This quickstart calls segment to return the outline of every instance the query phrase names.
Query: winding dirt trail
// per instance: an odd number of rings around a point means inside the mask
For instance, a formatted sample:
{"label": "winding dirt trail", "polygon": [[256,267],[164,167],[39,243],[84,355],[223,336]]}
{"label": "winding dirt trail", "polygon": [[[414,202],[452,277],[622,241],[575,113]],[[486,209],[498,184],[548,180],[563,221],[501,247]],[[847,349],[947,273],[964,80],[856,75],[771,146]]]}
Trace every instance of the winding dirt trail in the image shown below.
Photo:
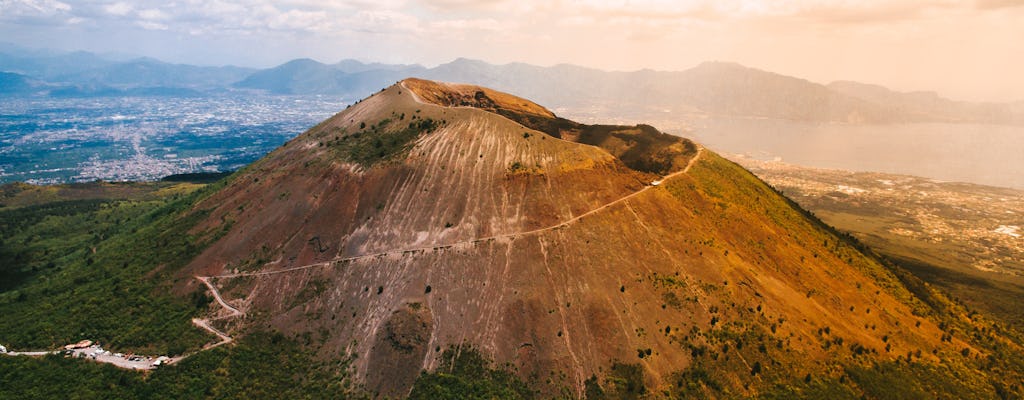
{"label": "winding dirt trail", "polygon": [[[201,350],[207,350],[229,343],[233,342],[233,338],[211,326],[208,319],[193,318],[192,323],[198,327],[212,333],[220,338],[221,340],[215,343],[204,345]],[[212,291],[216,294],[216,289]]]}
{"label": "winding dirt trail", "polygon": [[210,277],[195,276],[196,279],[200,281],[209,288],[215,299],[222,307],[229,311],[231,315],[227,317],[232,317],[244,315],[243,312],[230,305],[224,301],[220,294],[213,285],[209,282]]}
{"label": "winding dirt trail", "polygon": [[[356,256],[342,257],[316,263],[277,270],[269,271],[245,272],[204,277],[195,277],[200,280],[215,293],[215,288],[209,283],[208,278],[230,278],[271,275],[291,272],[299,270],[328,266],[338,263],[385,256],[394,254],[410,252],[417,252],[468,244],[491,240],[523,237],[550,231],[562,228],[577,222],[586,217],[590,216],[635,197],[657,186],[650,185],[627,195],[557,224],[528,231],[516,232],[477,238],[450,243],[398,249]],[[704,147],[699,147],[697,152],[684,169],[665,176],[659,180],[663,182],[683,174],[687,173],[704,152]],[[219,294],[214,294],[219,303],[239,314],[243,313],[231,307],[221,300]]]}
{"label": "winding dirt trail", "polygon": [[[195,278],[204,284],[209,290],[220,306],[229,312],[229,315],[216,318],[214,319],[223,319],[243,316],[244,312],[241,311],[224,301],[216,287],[208,281],[211,277],[194,276]],[[192,323],[198,327],[207,331],[215,335],[221,339],[219,342],[205,345],[202,350],[206,350],[232,342],[233,338],[221,331],[211,326],[210,323],[211,319],[205,318],[193,318]]]}
{"label": "winding dirt trail", "polygon": [[[337,263],[384,256],[394,254],[432,250],[438,248],[469,244],[496,239],[504,239],[528,236],[563,228],[611,207],[625,202],[655,187],[650,185],[627,195],[557,224],[529,231],[509,233],[444,244],[410,248],[406,248],[356,256],[338,258],[322,262],[273,271],[248,272],[210,276],[194,276],[207,287],[219,305],[229,312],[229,314],[215,319],[223,319],[245,316],[245,312],[234,307],[224,301],[216,287],[209,280],[213,278],[230,278],[271,275],[291,272],[313,268],[327,267]],[[214,328],[210,324],[211,319],[201,319],[197,318],[192,320],[193,324],[219,337],[222,341],[204,346],[203,351],[232,342],[233,338]],[[704,147],[698,147],[698,151],[688,163],[684,169],[663,177],[657,182],[663,182],[688,172],[704,153]]]}

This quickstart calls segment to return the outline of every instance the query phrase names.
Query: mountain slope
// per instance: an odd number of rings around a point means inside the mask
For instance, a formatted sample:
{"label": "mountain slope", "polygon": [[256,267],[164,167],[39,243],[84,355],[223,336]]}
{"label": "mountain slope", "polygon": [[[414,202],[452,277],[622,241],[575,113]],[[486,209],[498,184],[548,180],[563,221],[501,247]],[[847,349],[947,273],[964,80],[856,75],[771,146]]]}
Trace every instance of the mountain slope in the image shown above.
{"label": "mountain slope", "polygon": [[[577,123],[564,131],[555,114],[531,102],[485,88],[407,79],[353,105],[235,175],[227,186],[195,206],[212,210],[193,232],[227,231],[180,272],[207,277],[227,302],[246,313],[243,319],[220,319],[219,328],[234,334],[268,327],[305,340],[310,349],[327,358],[354,357],[355,374],[375,394],[405,396],[422,369],[435,370],[449,351],[472,348],[506,366],[546,396],[646,390],[683,396],[744,397],[777,390],[780,385],[818,382],[868,396],[881,387],[870,365],[888,365],[907,379],[937,379],[949,386],[944,392],[994,397],[997,378],[966,365],[987,352],[935,314],[936,295],[925,289],[908,291],[907,277],[896,275],[790,203],[743,169],[683,138],[659,147],[648,144],[670,140],[654,131],[636,128],[634,141],[611,135],[589,142],[567,132],[594,129]],[[667,148],[673,162],[648,170],[629,168],[629,151]],[[202,288],[194,279],[177,288],[183,294]]]}
{"label": "mountain slope", "polygon": [[138,58],[127,60],[117,60],[87,52],[60,53],[52,54],[44,52],[38,53],[22,51],[9,53],[0,52],[0,71],[16,72],[47,83],[54,88],[64,88],[64,93],[75,92],[85,95],[91,95],[96,91],[103,95],[123,93],[127,88],[127,95],[154,94],[160,89],[216,89],[225,87],[255,73],[255,69],[231,66],[213,67],[167,63],[149,58]]}
{"label": "mountain slope", "polygon": [[872,103],[829,90],[826,86],[804,80],[750,68],[731,63],[704,63],[687,71],[679,78],[680,93],[687,103],[695,105],[702,110],[715,114],[768,117],[805,121],[877,122],[897,122],[906,117]]}
{"label": "mountain slope", "polygon": [[66,82],[75,82],[96,83],[118,87],[144,87],[159,86],[175,88],[218,88],[243,79],[253,73],[253,69],[230,66],[218,67],[201,67],[189,65],[165,63],[157,60],[146,58],[141,58],[133,60],[82,71],[78,71],[57,76],[56,80]]}
{"label": "mountain slope", "polygon": [[346,59],[334,65],[323,64],[311,59],[297,59],[270,69],[259,71],[232,85],[237,88],[266,90],[272,93],[283,94],[336,94],[351,95],[358,98],[389,82],[393,82],[423,69],[418,66],[389,66],[373,64],[366,65]]}
{"label": "mountain slope", "polygon": [[826,85],[831,90],[877,104],[899,113],[910,116],[916,120],[945,120],[957,122],[987,121],[992,123],[1007,124],[1019,124],[1024,122],[1024,116],[1010,104],[980,103],[974,103],[955,101],[944,98],[933,92],[918,92],[904,93],[896,92],[880,86],[847,81],[837,81]]}
{"label": "mountain slope", "polygon": [[56,80],[60,76],[87,70],[107,67],[115,63],[91,53],[80,51],[71,53],[55,54],[27,54],[23,52],[19,53],[0,53],[0,70],[16,72],[46,80]]}
{"label": "mountain slope", "polygon": [[5,94],[10,94],[27,93],[33,90],[35,86],[30,78],[22,74],[0,71],[0,93]]}

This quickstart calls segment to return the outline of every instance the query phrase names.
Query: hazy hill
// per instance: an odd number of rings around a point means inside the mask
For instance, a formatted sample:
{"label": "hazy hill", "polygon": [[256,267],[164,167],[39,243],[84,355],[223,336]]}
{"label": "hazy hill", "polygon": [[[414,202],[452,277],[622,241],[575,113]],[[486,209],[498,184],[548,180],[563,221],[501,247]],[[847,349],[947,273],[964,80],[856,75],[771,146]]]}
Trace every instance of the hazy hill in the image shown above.
{"label": "hazy hill", "polygon": [[57,52],[33,52],[8,48],[8,53],[0,52],[0,69],[21,74],[46,83],[57,90],[58,94],[77,93],[83,95],[106,94],[126,90],[134,94],[150,92],[158,95],[163,92],[176,93],[175,89],[212,89],[225,88],[253,73],[255,69],[230,66],[218,67],[205,67],[181,64],[172,64],[149,58],[137,58],[126,60],[113,59],[86,52],[61,53]]}
{"label": "hazy hill", "polygon": [[25,74],[39,79],[51,81],[65,75],[92,69],[102,68],[115,63],[91,53],[80,51],[76,52],[52,54],[48,53],[32,53],[24,52],[8,53],[0,52],[0,69]]}
{"label": "hazy hill", "polygon": [[152,87],[157,86],[183,88],[216,88],[223,87],[230,83],[240,80],[253,73],[255,69],[230,66],[218,67],[203,67],[180,64],[171,64],[148,58],[141,58],[125,62],[121,62],[87,70],[70,72],[56,76],[54,79],[61,82],[84,83],[95,83],[118,87]]}
{"label": "hazy hill", "polygon": [[680,114],[706,114],[773,118],[819,122],[878,123],[907,122],[961,122],[1020,123],[1024,118],[1020,109],[1008,105],[959,102],[918,94],[899,94],[880,87],[842,82],[825,85],[730,63],[708,62],[688,70],[672,72],[645,70],[626,72],[610,72],[569,65],[542,67],[518,63],[495,65],[480,61],[461,58],[426,70],[418,66],[390,66],[355,63],[355,68],[321,64],[311,60],[298,60],[257,73],[235,86],[291,94],[310,93],[333,94],[356,99],[370,93],[369,89],[386,85],[408,75],[418,75],[433,79],[478,84],[502,90],[513,90],[554,107],[581,110],[609,108],[642,115],[669,112]]}
{"label": "hazy hill", "polygon": [[0,93],[7,94],[13,94],[26,93],[30,92],[34,89],[35,85],[33,85],[32,80],[26,76],[21,74],[8,72],[0,72]]}
{"label": "hazy hill", "polygon": [[4,44],[0,49],[0,71],[20,73],[54,88],[56,95],[190,95],[199,93],[181,90],[225,90],[230,89],[261,90],[276,94],[311,94],[334,95],[350,100],[362,98],[382,87],[409,76],[482,85],[501,90],[512,90],[558,109],[571,110],[575,113],[616,112],[615,116],[641,120],[669,115],[680,118],[714,115],[783,119],[816,122],[865,123],[922,122],[966,122],[1008,124],[1024,124],[1024,108],[1018,104],[960,102],[942,98],[932,93],[898,93],[880,86],[841,81],[825,85],[732,63],[708,62],[684,71],[606,71],[565,64],[543,67],[520,63],[499,65],[463,58],[431,68],[414,65],[367,63],[346,59],[334,64],[326,64],[310,59],[296,59],[275,67],[260,70],[232,66],[206,67],[167,63],[152,59],[102,56],[87,52],[34,51]]}
{"label": "hazy hill", "polygon": [[1015,108],[1014,104],[984,103],[976,103],[957,101],[944,98],[933,92],[912,92],[906,93],[893,91],[882,86],[865,84],[848,81],[837,81],[827,85],[830,89],[883,106],[898,113],[925,120],[944,120],[961,122],[988,121],[996,123],[1017,124],[1024,122],[1024,114],[1019,106]]}
{"label": "hazy hill", "polygon": [[309,59],[297,59],[273,68],[257,72],[234,84],[236,88],[259,89],[279,94],[340,94],[349,97],[358,93],[367,94],[380,87],[387,82],[393,82],[413,73],[423,71],[421,66],[390,66],[378,64],[364,64],[351,60],[346,60],[334,65],[325,64]]}

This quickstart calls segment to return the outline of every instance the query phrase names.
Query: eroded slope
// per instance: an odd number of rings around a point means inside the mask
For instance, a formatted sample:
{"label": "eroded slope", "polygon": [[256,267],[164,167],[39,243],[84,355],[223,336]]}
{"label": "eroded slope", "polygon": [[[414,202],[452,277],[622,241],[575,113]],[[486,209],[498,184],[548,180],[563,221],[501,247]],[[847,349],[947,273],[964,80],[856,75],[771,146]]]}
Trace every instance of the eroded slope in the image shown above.
{"label": "eroded slope", "polygon": [[[805,374],[838,380],[849,365],[912,360],[929,365],[954,357],[984,357],[983,352],[940,327],[928,308],[889,271],[812,220],[743,169],[706,150],[696,152],[659,186],[646,186],[652,175],[627,168],[621,159],[602,148],[564,140],[536,131],[488,109],[425,104],[397,84],[329,119],[236,176],[231,184],[203,204],[217,207],[197,230],[229,225],[228,233],[191,263],[191,272],[210,276],[227,301],[247,313],[230,330],[266,324],[303,340],[325,358],[354,356],[355,372],[372,391],[384,395],[405,395],[422,369],[435,369],[445,349],[472,346],[513,369],[546,395],[582,395],[588,380],[611,391],[618,381],[608,378],[616,366],[634,366],[648,388],[680,393],[685,389],[712,396],[750,396]],[[981,374],[961,378],[979,393],[993,393]],[[705,374],[691,387],[682,385],[711,364],[716,372],[712,383]]]}
{"label": "eroded slope", "polygon": [[678,171],[684,167],[697,150],[696,145],[690,140],[663,133],[648,125],[625,126],[607,125],[588,125],[561,118],[543,107],[532,102],[505,93],[474,85],[444,83],[415,79],[407,79],[401,84],[414,92],[423,101],[449,107],[470,107],[487,110],[506,117],[525,126],[571,142],[587,144],[602,148],[618,158],[634,170],[663,175]]}

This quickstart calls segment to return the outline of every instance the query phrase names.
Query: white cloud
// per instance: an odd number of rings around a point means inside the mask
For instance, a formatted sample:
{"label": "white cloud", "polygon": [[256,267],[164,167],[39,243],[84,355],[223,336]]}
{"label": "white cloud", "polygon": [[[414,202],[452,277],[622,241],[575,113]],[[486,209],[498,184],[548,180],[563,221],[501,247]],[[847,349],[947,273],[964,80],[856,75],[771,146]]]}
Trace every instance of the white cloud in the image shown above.
{"label": "white cloud", "polygon": [[0,0],[0,17],[10,18],[13,17],[26,17],[51,16],[56,14],[69,12],[72,8],[69,4],[55,0]]}
{"label": "white cloud", "polygon": [[393,33],[406,32],[411,33],[420,32],[420,23],[418,18],[414,16],[396,11],[386,10],[364,10],[356,13],[342,22],[341,29],[349,31],[355,31],[367,33]]}
{"label": "white cloud", "polygon": [[136,22],[138,26],[148,30],[168,30],[168,26],[164,24],[156,22],[150,21],[141,20]]}
{"label": "white cloud", "polygon": [[273,29],[284,30],[318,30],[324,27],[324,23],[328,20],[327,14],[322,11],[305,11],[293,9],[285,12],[278,12],[268,15],[267,22],[269,27]]}
{"label": "white cloud", "polygon": [[151,20],[160,21],[167,20],[172,17],[167,13],[158,9],[146,9],[138,12],[137,15],[141,18],[147,20]]}
{"label": "white cloud", "polygon": [[103,9],[109,14],[117,16],[126,16],[134,10],[133,6],[127,3],[123,2],[116,2],[118,3],[109,4],[104,6]]}
{"label": "white cloud", "polygon": [[469,30],[498,31],[510,28],[513,24],[502,22],[492,18],[483,18],[479,19],[462,19],[434,21],[429,24],[429,28],[436,30],[456,30],[460,31]]}

